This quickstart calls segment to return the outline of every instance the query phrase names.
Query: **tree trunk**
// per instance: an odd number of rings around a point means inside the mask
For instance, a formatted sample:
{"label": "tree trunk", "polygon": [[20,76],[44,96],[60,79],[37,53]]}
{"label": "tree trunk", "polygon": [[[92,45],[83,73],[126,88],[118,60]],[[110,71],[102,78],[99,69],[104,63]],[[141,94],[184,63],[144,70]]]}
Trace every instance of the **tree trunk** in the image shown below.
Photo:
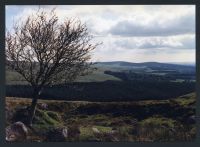
{"label": "tree trunk", "polygon": [[38,101],[37,97],[35,98],[33,98],[32,101],[29,112],[29,120],[28,125],[30,125],[31,127],[33,119],[35,115],[36,106],[37,104],[37,99]]}
{"label": "tree trunk", "polygon": [[39,96],[41,92],[42,91],[34,90],[34,94],[30,108],[29,113],[28,125],[32,126],[32,124],[35,114],[37,103]]}

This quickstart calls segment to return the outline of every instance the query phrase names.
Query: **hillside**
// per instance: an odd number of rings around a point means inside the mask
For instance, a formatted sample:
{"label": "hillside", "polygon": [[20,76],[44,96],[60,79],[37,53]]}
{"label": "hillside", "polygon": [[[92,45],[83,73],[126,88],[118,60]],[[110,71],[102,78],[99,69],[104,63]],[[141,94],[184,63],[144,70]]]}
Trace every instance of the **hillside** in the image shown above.
{"label": "hillside", "polygon": [[[29,129],[29,135],[28,140],[35,141],[54,141],[53,134],[49,134],[53,128],[68,126],[73,126],[80,129],[80,133],[78,138],[74,139],[74,141],[151,141],[192,141],[195,137],[195,133],[196,133],[194,117],[195,113],[195,94],[191,93],[172,100],[152,100],[132,102],[98,102],[76,101],[71,101],[39,100],[33,127]],[[16,121],[21,121],[26,123],[27,111],[26,107],[30,104],[30,99],[7,97],[6,100],[6,110],[7,126]],[[47,107],[43,107],[44,103]],[[98,130],[96,134],[94,130]],[[65,141],[73,141],[69,139]]]}
{"label": "hillside", "polygon": [[[120,61],[115,61],[111,62],[97,62],[92,65],[98,69],[91,74],[86,76],[79,77],[76,81],[77,82],[101,82],[109,80],[114,81],[119,81],[124,80],[117,77],[114,75],[104,73],[107,71],[118,72],[130,72],[130,71],[134,73],[156,75],[161,75],[165,76],[167,74],[174,76],[178,76],[181,74],[188,74],[188,77],[192,77],[192,79],[196,79],[194,78],[195,72],[195,68],[194,66],[184,65],[175,64],[163,63],[153,62],[135,63]],[[10,70],[7,66],[6,75],[6,83],[10,85],[17,84],[27,84],[24,80],[19,74],[14,71]]]}
{"label": "hillside", "polygon": [[[195,73],[195,67],[193,66],[174,64],[152,62],[138,63],[133,63],[127,62],[117,61],[115,62],[96,62],[93,66],[97,68],[93,73],[86,76],[81,76],[73,83],[62,84],[54,85],[51,87],[45,87],[43,92],[40,98],[43,99],[70,100],[78,100],[85,101],[83,100],[94,101],[129,101],[152,99],[166,99],[173,98],[189,93],[193,92],[195,89],[195,82],[196,78]],[[32,97],[32,89],[24,79],[19,74],[12,70],[7,67],[6,74],[6,96],[13,97]]]}

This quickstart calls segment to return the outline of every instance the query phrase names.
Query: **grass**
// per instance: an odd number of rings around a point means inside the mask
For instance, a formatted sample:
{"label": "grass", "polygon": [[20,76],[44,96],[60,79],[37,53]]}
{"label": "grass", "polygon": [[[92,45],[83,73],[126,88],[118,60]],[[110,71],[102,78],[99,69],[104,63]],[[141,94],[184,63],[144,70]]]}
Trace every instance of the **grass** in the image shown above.
{"label": "grass", "polygon": [[92,138],[94,138],[93,132],[91,128],[92,127],[80,127],[80,132],[81,132],[80,136],[80,140],[88,140]]}
{"label": "grass", "polygon": [[104,74],[104,70],[100,69],[97,69],[99,70],[93,72],[92,74],[80,77],[75,81],[78,82],[100,82],[110,80],[116,81],[120,81],[122,80],[114,76],[106,74]]}
{"label": "grass", "polygon": [[[104,73],[105,70],[109,70],[106,68],[102,68],[98,69],[89,75],[77,77],[79,78],[75,81],[78,82],[100,82],[108,80],[120,81],[122,80],[116,77],[111,75],[105,74]],[[6,71],[6,84],[11,85],[20,84],[18,85],[28,84],[20,74],[15,71],[7,70]]]}
{"label": "grass", "polygon": [[152,116],[154,117],[150,117],[141,121],[140,124],[142,126],[149,126],[147,125],[152,126],[159,126],[157,127],[162,126],[169,128],[174,128],[177,122],[175,120],[168,118],[160,116]]}
{"label": "grass", "polygon": [[100,132],[107,133],[111,131],[112,131],[112,127],[99,126],[95,125],[97,126],[93,126],[93,127],[98,129]]}
{"label": "grass", "polygon": [[48,125],[55,126],[62,125],[62,122],[60,117],[58,113],[52,111],[38,110],[37,110],[35,115],[36,115],[34,122],[35,123],[42,125]]}
{"label": "grass", "polygon": [[[194,139],[196,133],[195,124],[185,124],[181,120],[176,118],[186,118],[185,114],[189,114],[187,117],[195,114],[194,108],[195,98],[195,93],[191,94],[185,95],[172,100],[153,100],[133,102],[98,102],[76,101],[72,102],[66,101],[44,100],[39,100],[33,126],[31,130],[32,135],[28,138],[33,141],[36,138],[40,138],[42,142],[47,132],[53,128],[58,127],[62,127],[76,125],[80,127],[80,135],[78,141],[116,141],[114,140],[125,141],[186,141]],[[9,112],[14,113],[18,109],[30,105],[32,99],[20,98],[16,98],[6,97],[6,106]],[[99,129],[100,135],[94,133],[93,128]],[[113,131],[112,130],[116,131],[114,138],[108,134]],[[47,108],[45,109],[41,107],[41,104],[47,104]],[[7,125],[11,124],[10,119],[7,119]],[[183,111],[186,113],[178,113],[178,111]],[[171,110],[165,109],[170,106]],[[168,114],[172,111],[171,115]],[[94,111],[98,109],[100,111]],[[149,114],[145,116],[148,112]]]}
{"label": "grass", "polygon": [[92,128],[97,128],[100,132],[101,133],[107,133],[111,131],[113,129],[110,127],[99,126],[95,125],[97,126],[90,126],[84,127],[80,127],[81,134],[80,135],[80,140],[91,140],[96,138],[94,137],[96,137],[94,132],[93,132]]}
{"label": "grass", "polygon": [[196,101],[196,97],[195,93],[191,93],[193,94],[188,94],[177,98],[173,101],[177,102],[179,105],[186,107],[191,106],[189,105],[194,105],[194,104]]}
{"label": "grass", "polygon": [[6,70],[6,84],[23,84],[21,85],[25,84],[28,84],[24,78],[18,73],[14,71]]}

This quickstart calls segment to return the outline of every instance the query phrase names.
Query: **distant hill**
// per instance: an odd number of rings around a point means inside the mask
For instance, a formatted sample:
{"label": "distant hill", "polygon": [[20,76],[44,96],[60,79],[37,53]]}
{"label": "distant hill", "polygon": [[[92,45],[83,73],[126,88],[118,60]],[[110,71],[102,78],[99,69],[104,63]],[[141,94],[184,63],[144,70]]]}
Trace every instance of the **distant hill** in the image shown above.
{"label": "distant hill", "polygon": [[170,69],[183,69],[194,70],[194,67],[190,65],[178,64],[167,63],[151,62],[134,63],[131,62],[119,61],[115,61],[111,62],[98,62],[94,63],[98,66],[96,67],[101,66],[109,66],[118,67],[116,66],[121,67],[119,66],[124,67],[122,66],[131,67],[139,67],[143,68],[141,67],[146,68],[159,68],[163,69],[161,68]]}
{"label": "distant hill", "polygon": [[194,62],[171,62],[168,64],[175,64],[182,65],[195,66],[197,64]]}
{"label": "distant hill", "polygon": [[[57,85],[50,87],[46,87],[42,96],[43,98],[48,99],[56,99],[77,100],[106,101],[114,101],[141,100],[146,98],[153,99],[166,99],[170,98],[177,97],[184,94],[193,92],[195,89],[195,67],[193,66],[172,64],[166,63],[151,62],[135,63],[119,61],[113,62],[96,62],[93,66],[98,69],[92,73],[86,76],[80,76],[74,83],[70,83],[66,85]],[[6,92],[6,96],[32,97],[30,88],[27,83],[19,74],[12,70],[7,68],[6,73],[6,85],[7,83]]]}
{"label": "distant hill", "polygon": [[[174,64],[168,63],[150,62],[136,63],[121,61],[115,61],[111,62],[95,62],[93,66],[97,68],[98,69],[91,74],[86,76],[82,76],[77,79],[76,82],[101,82],[109,80],[114,81],[121,81],[122,79],[114,75],[110,74],[106,74],[107,71],[118,72],[129,72],[141,74],[145,74],[162,75],[166,75],[166,73],[181,74],[192,74],[194,77],[195,72],[195,68],[194,66],[186,65]],[[14,71],[11,70],[7,68],[6,73],[6,80],[7,84],[17,84],[26,83],[20,75]]]}

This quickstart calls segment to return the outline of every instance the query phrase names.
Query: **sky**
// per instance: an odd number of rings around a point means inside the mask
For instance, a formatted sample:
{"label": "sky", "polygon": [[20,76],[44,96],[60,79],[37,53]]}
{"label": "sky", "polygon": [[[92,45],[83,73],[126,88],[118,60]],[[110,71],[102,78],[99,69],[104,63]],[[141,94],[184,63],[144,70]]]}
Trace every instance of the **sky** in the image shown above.
{"label": "sky", "polygon": [[24,6],[16,5],[6,6],[6,29],[11,30],[14,22],[17,21],[25,20],[27,16],[35,13],[38,9],[40,7],[48,12],[54,8],[56,8],[56,13],[61,21],[63,21],[68,18],[73,18],[80,19],[82,23],[85,23],[91,35],[94,35],[93,42],[101,42],[103,43],[99,46],[91,53],[93,62],[111,61],[145,62],[195,62],[195,5],[55,5],[57,6],[50,5],[36,6],[22,5]]}

